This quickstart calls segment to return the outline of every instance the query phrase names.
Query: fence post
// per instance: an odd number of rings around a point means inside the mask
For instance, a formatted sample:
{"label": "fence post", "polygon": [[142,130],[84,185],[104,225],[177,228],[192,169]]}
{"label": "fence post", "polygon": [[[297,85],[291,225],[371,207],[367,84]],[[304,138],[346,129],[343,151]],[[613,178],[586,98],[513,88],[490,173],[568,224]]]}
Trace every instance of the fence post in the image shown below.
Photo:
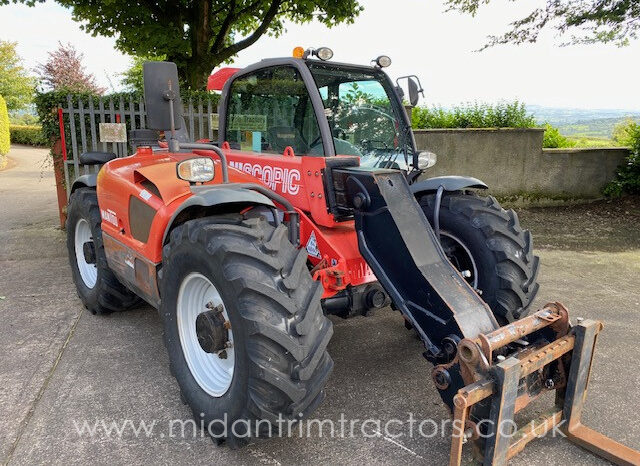
{"label": "fence post", "polygon": [[56,191],[58,207],[60,224],[61,229],[65,229],[67,200],[67,191],[65,188],[64,173],[66,173],[64,156],[65,152],[63,148],[63,139],[59,138],[54,143],[51,151],[56,187]]}
{"label": "fence post", "polygon": [[[213,141],[213,134],[213,130],[211,124],[211,118],[212,108],[211,101],[209,98],[207,101],[207,117],[208,136],[210,141]],[[215,142],[217,143],[217,141],[214,141]]]}
{"label": "fence post", "polygon": [[202,100],[199,96],[198,101],[198,131],[199,129],[198,135],[198,139],[204,139],[203,122],[203,116],[204,118]]}
{"label": "fence post", "polygon": [[188,101],[189,124],[189,133],[191,141],[195,140],[194,116],[194,111],[192,98],[190,97]]}
{"label": "fence post", "polygon": [[68,111],[70,128],[71,136],[72,148],[74,156],[73,160],[74,172],[74,179],[80,175],[78,155],[79,155],[77,141],[77,137],[76,132],[74,107],[71,94],[68,94],[67,97]]}

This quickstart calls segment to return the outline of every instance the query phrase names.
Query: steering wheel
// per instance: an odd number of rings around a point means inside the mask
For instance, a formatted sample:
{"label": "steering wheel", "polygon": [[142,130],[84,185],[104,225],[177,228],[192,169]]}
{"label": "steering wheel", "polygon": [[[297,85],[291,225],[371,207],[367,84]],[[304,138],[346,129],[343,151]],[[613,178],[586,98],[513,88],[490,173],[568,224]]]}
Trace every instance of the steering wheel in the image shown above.
{"label": "steering wheel", "polygon": [[[384,141],[380,140],[366,139],[361,140],[361,145],[370,151],[376,149],[380,148],[381,145],[383,150],[387,150],[391,149],[389,145]],[[374,143],[378,143],[378,147],[374,147]]]}
{"label": "steering wheel", "polygon": [[321,142],[322,138],[322,135],[318,135],[308,146],[308,148],[311,149],[317,145],[317,144]]}
{"label": "steering wheel", "polygon": [[[341,128],[337,126],[335,126],[333,130],[334,135],[332,136],[335,138],[346,140],[346,131]],[[309,149],[313,148],[314,147],[319,143],[321,142],[322,136],[323,135],[318,135],[309,145]]]}

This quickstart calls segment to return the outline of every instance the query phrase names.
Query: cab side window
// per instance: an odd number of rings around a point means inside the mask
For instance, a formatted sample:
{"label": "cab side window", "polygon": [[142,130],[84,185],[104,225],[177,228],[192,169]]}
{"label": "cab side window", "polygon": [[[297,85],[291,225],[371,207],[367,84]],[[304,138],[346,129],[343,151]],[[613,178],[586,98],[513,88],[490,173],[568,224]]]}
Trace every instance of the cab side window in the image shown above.
{"label": "cab side window", "polygon": [[298,71],[291,66],[280,66],[263,69],[237,79],[231,84],[226,119],[225,139],[232,148],[248,151],[281,154],[290,146],[296,155],[325,155],[318,124],[307,89]]}

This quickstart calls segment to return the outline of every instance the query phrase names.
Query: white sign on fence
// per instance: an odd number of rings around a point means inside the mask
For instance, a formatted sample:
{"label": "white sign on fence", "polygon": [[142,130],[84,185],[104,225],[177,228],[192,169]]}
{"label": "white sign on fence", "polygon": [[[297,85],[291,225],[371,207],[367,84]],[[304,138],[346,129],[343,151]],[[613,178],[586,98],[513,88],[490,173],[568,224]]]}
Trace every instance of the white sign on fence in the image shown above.
{"label": "white sign on fence", "polygon": [[213,129],[218,130],[219,126],[219,114],[217,113],[212,113],[209,115],[210,121],[210,125],[211,129]]}
{"label": "white sign on fence", "polygon": [[99,123],[99,134],[100,142],[107,143],[127,143],[127,138],[126,123]]}

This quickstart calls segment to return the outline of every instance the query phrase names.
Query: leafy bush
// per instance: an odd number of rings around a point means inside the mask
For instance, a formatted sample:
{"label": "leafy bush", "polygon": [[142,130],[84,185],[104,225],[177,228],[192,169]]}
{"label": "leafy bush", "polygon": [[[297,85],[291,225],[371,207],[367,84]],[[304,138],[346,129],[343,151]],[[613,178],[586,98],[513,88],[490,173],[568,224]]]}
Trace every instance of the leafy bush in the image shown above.
{"label": "leafy bush", "polygon": [[558,129],[554,127],[547,123],[545,126],[545,131],[543,141],[543,148],[563,148],[574,147],[576,146],[576,142],[569,139],[561,134]]}
{"label": "leafy bush", "polygon": [[1,95],[0,98],[0,156],[5,155],[9,152],[10,148],[9,121],[7,107],[5,100]]}
{"label": "leafy bush", "polygon": [[35,146],[44,146],[48,145],[48,141],[42,132],[42,127],[37,125],[10,125],[10,135],[11,143]]}
{"label": "leafy bush", "polygon": [[633,143],[633,134],[634,130],[639,125],[631,118],[627,118],[620,122],[615,125],[612,133],[612,137],[615,142],[622,146],[630,147]]}
{"label": "leafy bush", "polygon": [[608,148],[621,146],[613,140],[609,139],[592,137],[580,136],[567,136],[567,138],[573,145],[573,147],[584,148],[599,148],[604,147]]}
{"label": "leafy bush", "polygon": [[39,121],[37,116],[29,113],[25,113],[9,112],[9,116],[10,124],[15,125],[29,126],[30,125],[39,125]]}
{"label": "leafy bush", "polygon": [[440,107],[417,107],[413,109],[412,118],[412,124],[415,129],[432,128],[499,128],[503,127],[520,128],[537,127],[535,117],[528,113],[524,104],[518,101],[504,102],[493,105],[488,104],[470,103],[448,109]]}
{"label": "leafy bush", "polygon": [[[162,55],[158,57],[144,56],[134,56],[130,66],[128,69],[121,73],[121,82],[125,89],[131,92],[143,92],[144,85],[143,74],[143,64],[148,61],[161,61],[166,60],[166,55]],[[181,89],[186,87],[184,83],[180,82]]]}
{"label": "leafy bush", "polygon": [[619,166],[616,174],[616,178],[605,187],[604,192],[606,196],[618,197],[625,193],[632,194],[640,194],[640,124],[634,124],[628,128],[629,137],[628,142],[631,148],[630,154],[624,165]]}

